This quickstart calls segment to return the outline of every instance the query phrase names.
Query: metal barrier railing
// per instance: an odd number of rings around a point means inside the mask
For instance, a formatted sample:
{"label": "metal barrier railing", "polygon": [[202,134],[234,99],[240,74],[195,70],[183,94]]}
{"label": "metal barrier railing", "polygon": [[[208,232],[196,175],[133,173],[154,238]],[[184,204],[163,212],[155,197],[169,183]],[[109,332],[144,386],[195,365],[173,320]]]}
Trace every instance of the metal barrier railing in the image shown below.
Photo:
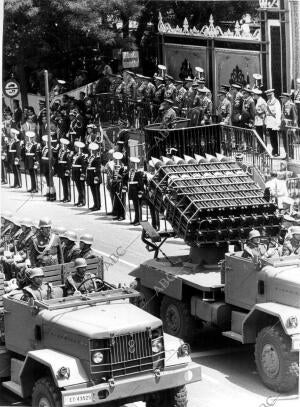
{"label": "metal barrier railing", "polygon": [[122,122],[130,125],[131,128],[140,129],[146,125],[155,122],[159,115],[159,104],[151,102],[135,100],[129,98],[123,95],[115,95],[111,93],[102,93],[97,95],[96,96],[96,106],[97,112],[101,118],[101,121],[113,124],[116,124]]}
{"label": "metal barrier railing", "polygon": [[158,157],[166,154],[167,149],[173,147],[177,149],[180,156],[185,154],[192,156],[196,154],[205,156],[205,153],[213,155],[220,153],[226,156],[235,157],[239,154],[243,154],[243,162],[253,166],[263,174],[267,174],[272,170],[273,164],[272,157],[263,141],[259,136],[255,130],[236,127],[218,124],[183,128],[163,129],[156,125],[145,126],[146,159],[150,160],[151,156]]}

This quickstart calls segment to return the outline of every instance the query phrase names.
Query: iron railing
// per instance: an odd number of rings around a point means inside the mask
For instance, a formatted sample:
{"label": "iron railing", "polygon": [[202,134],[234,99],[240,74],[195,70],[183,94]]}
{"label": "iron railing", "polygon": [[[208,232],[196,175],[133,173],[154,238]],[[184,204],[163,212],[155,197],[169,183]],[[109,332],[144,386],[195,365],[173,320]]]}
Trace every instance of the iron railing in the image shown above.
{"label": "iron railing", "polygon": [[146,159],[150,160],[151,156],[158,157],[165,155],[167,150],[172,147],[177,148],[179,156],[187,155],[192,156],[198,154],[203,156],[207,153],[213,155],[220,153],[226,156],[235,157],[242,154],[242,160],[246,165],[254,167],[263,174],[269,173],[272,169],[273,164],[272,157],[263,141],[254,129],[248,129],[218,124],[214,124],[203,126],[190,127],[167,129],[160,128],[159,124],[154,125],[145,126],[145,137]]}

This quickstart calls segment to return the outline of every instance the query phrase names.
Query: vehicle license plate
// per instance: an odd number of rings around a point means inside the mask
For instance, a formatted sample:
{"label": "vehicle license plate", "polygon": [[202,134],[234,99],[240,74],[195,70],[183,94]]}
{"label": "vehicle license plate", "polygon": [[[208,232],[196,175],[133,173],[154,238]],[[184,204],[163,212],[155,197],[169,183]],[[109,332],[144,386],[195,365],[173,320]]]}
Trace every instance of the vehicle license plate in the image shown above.
{"label": "vehicle license plate", "polygon": [[93,400],[93,393],[85,393],[81,394],[75,395],[70,395],[64,396],[64,406],[73,406],[83,404],[91,403]]}

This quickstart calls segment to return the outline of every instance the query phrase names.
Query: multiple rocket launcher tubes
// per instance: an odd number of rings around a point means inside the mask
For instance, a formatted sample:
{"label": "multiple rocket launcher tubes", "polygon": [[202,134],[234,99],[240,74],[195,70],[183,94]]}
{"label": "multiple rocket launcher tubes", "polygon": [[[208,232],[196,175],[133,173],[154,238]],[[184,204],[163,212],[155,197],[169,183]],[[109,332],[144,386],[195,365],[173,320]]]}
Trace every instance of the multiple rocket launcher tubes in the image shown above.
{"label": "multiple rocket launcher tubes", "polygon": [[235,244],[246,240],[251,229],[258,229],[261,233],[271,237],[279,233],[281,217],[277,212],[277,206],[265,200],[263,191],[248,174],[243,171],[238,163],[220,154],[213,156],[207,154],[203,157],[195,154],[195,158],[186,155],[183,159],[176,156],[171,158],[163,157],[161,161],[153,157],[150,163],[157,170],[148,188],[148,198],[157,210],[164,213],[166,218],[172,226],[178,237],[183,238],[187,244],[195,246]]}

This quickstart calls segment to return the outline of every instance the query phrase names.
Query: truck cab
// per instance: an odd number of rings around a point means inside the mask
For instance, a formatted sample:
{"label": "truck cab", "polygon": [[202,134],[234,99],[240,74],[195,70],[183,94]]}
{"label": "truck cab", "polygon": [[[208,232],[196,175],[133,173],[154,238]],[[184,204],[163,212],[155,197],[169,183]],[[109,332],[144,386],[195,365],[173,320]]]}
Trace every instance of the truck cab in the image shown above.
{"label": "truck cab", "polygon": [[107,404],[113,402],[115,406],[137,400],[145,401],[148,406],[154,406],[156,402],[165,401],[165,407],[170,397],[176,403],[177,397],[187,400],[185,385],[201,379],[201,371],[199,366],[191,361],[189,354],[189,346],[179,339],[163,333],[162,321],[130,303],[129,299],[137,297],[138,293],[131,289],[108,287],[104,290],[84,295],[77,295],[40,301],[26,302],[22,301],[18,292],[4,295],[2,313],[4,317],[4,341],[0,353],[1,378],[5,378],[2,385],[22,398],[32,397],[32,406],[78,406]]}

